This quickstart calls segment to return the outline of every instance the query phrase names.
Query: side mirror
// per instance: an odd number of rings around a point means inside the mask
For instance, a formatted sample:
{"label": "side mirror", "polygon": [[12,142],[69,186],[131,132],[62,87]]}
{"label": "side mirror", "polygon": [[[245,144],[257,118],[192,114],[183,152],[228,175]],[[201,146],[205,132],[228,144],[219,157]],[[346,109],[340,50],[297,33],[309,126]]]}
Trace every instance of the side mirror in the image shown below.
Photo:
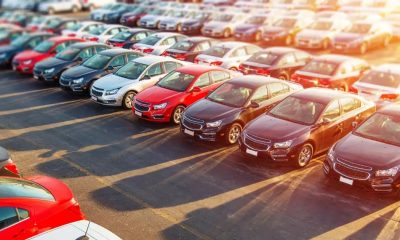
{"label": "side mirror", "polygon": [[249,106],[251,108],[259,108],[260,106],[257,102],[253,101],[252,100]]}
{"label": "side mirror", "polygon": [[354,130],[358,125],[358,122],[352,122],[352,126]]}
{"label": "side mirror", "polygon": [[78,57],[76,60],[76,61],[81,62],[83,62],[83,58],[82,57]]}
{"label": "side mirror", "polygon": [[114,67],[112,66],[108,66],[106,70],[109,71],[113,71],[114,69]]}
{"label": "side mirror", "polygon": [[148,80],[152,78],[148,75],[144,75],[141,79],[142,80]]}
{"label": "side mirror", "polygon": [[322,124],[325,125],[329,124],[333,121],[331,119],[327,118],[323,118],[322,120]]}
{"label": "side mirror", "polygon": [[192,93],[201,92],[201,91],[200,87],[193,87],[191,91]]}

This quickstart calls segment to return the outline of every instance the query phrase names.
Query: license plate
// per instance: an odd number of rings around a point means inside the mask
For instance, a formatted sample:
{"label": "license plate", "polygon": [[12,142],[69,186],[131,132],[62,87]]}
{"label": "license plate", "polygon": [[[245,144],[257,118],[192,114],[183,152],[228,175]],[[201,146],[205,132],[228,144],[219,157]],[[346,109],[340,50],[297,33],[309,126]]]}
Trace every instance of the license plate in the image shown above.
{"label": "license plate", "polygon": [[141,113],[143,112],[135,111],[135,115],[140,116],[138,117],[142,117],[143,114]]}
{"label": "license plate", "polygon": [[258,156],[258,152],[251,149],[246,149],[246,153],[250,155],[258,157],[256,156]]}
{"label": "license plate", "polygon": [[37,80],[38,78],[39,80],[39,76],[35,75],[32,77]]}
{"label": "license plate", "polygon": [[93,96],[91,96],[91,98],[93,101],[97,101],[97,97]]}
{"label": "license plate", "polygon": [[191,136],[194,136],[194,131],[188,130],[189,129],[184,129],[184,133]]}
{"label": "license plate", "polygon": [[339,181],[346,184],[351,185],[353,185],[353,181],[354,180],[350,179],[340,176]]}

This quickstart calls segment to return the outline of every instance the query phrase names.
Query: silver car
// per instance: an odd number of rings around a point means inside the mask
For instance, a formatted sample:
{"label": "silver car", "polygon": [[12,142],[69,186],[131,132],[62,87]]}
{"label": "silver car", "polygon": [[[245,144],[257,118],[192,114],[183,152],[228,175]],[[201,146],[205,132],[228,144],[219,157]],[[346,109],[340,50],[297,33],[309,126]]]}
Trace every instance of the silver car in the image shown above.
{"label": "silver car", "polygon": [[161,78],[170,72],[188,63],[179,61],[172,58],[161,57],[157,56],[147,56],[143,57],[137,58],[127,64],[114,73],[101,78],[94,83],[90,91],[92,100],[100,104],[111,106],[121,106],[126,109],[132,108],[132,101],[135,95],[147,88],[152,86]]}
{"label": "silver car", "polygon": [[139,27],[147,28],[152,29],[157,29],[159,26],[160,20],[171,11],[173,10],[169,9],[165,9],[158,8],[151,10],[149,13],[142,17],[141,18],[139,22]]}
{"label": "silver car", "polygon": [[200,64],[216,66],[220,66],[227,69],[235,70],[239,70],[239,65],[245,61],[249,58],[255,53],[261,50],[261,48],[255,45],[247,43],[241,42],[222,42],[212,47],[196,57],[194,62]]}
{"label": "silver car", "polygon": [[216,15],[211,21],[204,24],[204,26],[201,31],[202,35],[210,37],[221,37],[226,38],[231,37],[233,33],[235,28],[239,25],[245,22],[246,18],[245,15],[241,14],[231,13],[221,13],[223,14]]}
{"label": "silver car", "polygon": [[181,10],[183,11],[177,11],[173,12],[173,16],[170,16],[165,18],[161,20],[159,26],[159,30],[168,31],[176,31],[181,32],[182,30],[182,23],[187,19],[186,17],[192,16],[192,12],[190,12],[186,10]]}
{"label": "silver car", "polygon": [[177,42],[178,42],[187,38],[185,35],[180,34],[176,33],[160,32],[151,35],[142,40],[138,43],[134,44],[132,48],[135,51],[145,53],[145,54],[160,55],[166,50],[172,46]]}

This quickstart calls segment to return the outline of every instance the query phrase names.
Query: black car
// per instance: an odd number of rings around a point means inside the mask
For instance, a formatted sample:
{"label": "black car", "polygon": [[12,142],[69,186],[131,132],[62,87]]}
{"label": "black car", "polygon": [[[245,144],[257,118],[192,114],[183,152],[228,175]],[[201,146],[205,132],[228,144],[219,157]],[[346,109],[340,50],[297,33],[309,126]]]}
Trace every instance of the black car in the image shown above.
{"label": "black car", "polygon": [[55,57],[42,61],[36,64],[33,71],[34,78],[43,81],[48,81],[52,82],[54,81],[58,81],[61,75],[64,71],[85,61],[89,58],[100,52],[112,48],[109,46],[101,43],[87,42],[77,43],[72,45],[56,55]]}
{"label": "black car", "polygon": [[211,47],[218,43],[219,41],[210,38],[204,37],[191,37],[176,43],[171,47],[166,50],[162,55],[165,56],[169,56],[179,60],[185,61],[194,62],[194,60],[197,56],[198,55],[207,50]]}
{"label": "black car", "polygon": [[103,7],[93,11],[92,12],[90,16],[91,20],[99,21],[107,23],[119,23],[122,16],[126,13],[134,11],[138,6],[137,5],[118,3],[114,3],[116,4],[110,4],[106,5]]}
{"label": "black car", "polygon": [[34,48],[45,40],[49,38],[54,36],[53,34],[49,33],[34,33],[30,34],[26,34],[19,37],[13,41],[12,41],[10,45],[0,47],[0,65],[5,65],[10,66],[11,62],[15,55],[16,55],[21,52],[26,50],[30,50]]}
{"label": "black car", "polygon": [[136,29],[131,29],[127,31],[122,31],[118,33],[114,36],[107,40],[107,44],[108,44],[114,47],[121,47],[126,49],[130,49],[135,43],[137,43],[155,32],[152,31],[147,29],[138,28],[134,28]]}
{"label": "black car", "polygon": [[93,56],[78,66],[73,67],[63,72],[60,78],[59,82],[61,87],[66,90],[71,90],[75,92],[88,92],[90,88],[94,81],[106,75],[114,72],[124,65],[128,62],[138,57],[143,56],[141,53],[133,52],[134,51],[118,48],[120,49],[111,49],[103,51]]}
{"label": "black car", "polygon": [[182,29],[181,33],[184,34],[200,34],[201,32],[201,30],[205,23],[209,21],[211,18],[212,13],[202,11],[197,13],[191,18],[182,22]]}
{"label": "black car", "polygon": [[268,17],[265,15],[254,15],[256,16],[249,17],[244,23],[237,26],[234,30],[234,36],[236,40],[243,41],[255,41],[257,42],[261,40],[262,34],[262,28],[266,23],[267,25]]}
{"label": "black car", "polygon": [[285,80],[289,80],[291,75],[297,70],[301,68],[307,64],[311,60],[311,56],[307,52],[293,48],[283,47],[272,47],[256,53],[246,61],[239,66],[239,70],[245,74],[255,74],[269,76]]}
{"label": "black car", "polygon": [[195,103],[186,109],[181,122],[181,131],[186,134],[205,141],[213,141],[224,140],[229,144],[235,144],[240,136],[243,128],[246,124],[266,111],[286,97],[296,91],[302,89],[301,85],[295,84],[277,79],[254,75],[248,75],[233,79],[223,84],[214,91],[206,98]]}

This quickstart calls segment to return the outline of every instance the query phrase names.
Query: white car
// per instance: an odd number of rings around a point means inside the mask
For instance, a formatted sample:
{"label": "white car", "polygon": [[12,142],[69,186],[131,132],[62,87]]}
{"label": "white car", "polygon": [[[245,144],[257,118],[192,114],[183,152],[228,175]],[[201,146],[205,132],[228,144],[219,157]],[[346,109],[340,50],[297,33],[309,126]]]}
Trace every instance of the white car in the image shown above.
{"label": "white car", "polygon": [[142,17],[141,16],[139,23],[139,27],[147,28],[151,29],[155,29],[159,27],[160,20],[167,15],[172,11],[171,9],[157,8],[155,8],[148,12],[149,13]]}
{"label": "white car", "polygon": [[143,90],[152,86],[161,78],[170,72],[182,66],[188,64],[171,58],[169,58],[151,55],[137,58],[127,64],[114,73],[105,76],[96,81],[91,88],[91,98],[96,102],[103,105],[114,106],[121,106],[126,109],[132,108],[132,101],[135,95]]}
{"label": "white car", "polygon": [[112,4],[118,2],[115,0],[83,0],[83,8],[85,9],[89,9],[90,11],[100,7],[104,6],[108,4]]}
{"label": "white car", "polygon": [[137,43],[133,45],[132,49],[135,51],[141,52],[146,54],[159,55],[163,54],[165,50],[166,50],[172,46],[177,42],[178,42],[187,38],[186,36],[178,33],[159,32],[151,35]]}
{"label": "white car", "polygon": [[249,58],[255,53],[261,50],[261,48],[255,45],[247,43],[241,42],[222,42],[212,47],[196,57],[194,62],[200,64],[210,65],[215,66],[219,66],[227,69],[234,70],[239,70],[239,65],[245,61]]}
{"label": "white car", "polygon": [[99,225],[89,221],[85,220],[75,222],[71,223],[55,228],[40,234],[30,238],[27,240],[70,240],[85,239],[84,236],[86,236],[88,240],[123,240],[110,231]]}
{"label": "white car", "polygon": [[50,14],[54,14],[60,12],[71,12],[75,13],[81,10],[82,9],[82,5],[80,0],[45,0],[40,3],[38,7],[38,11],[41,12]]}
{"label": "white car", "polygon": [[98,22],[92,21],[83,21],[78,23],[77,23],[74,28],[75,29],[66,29],[62,31],[62,35],[67,36],[78,37],[82,38],[85,35],[89,34],[90,31],[93,31],[101,25],[105,25],[103,24]]}
{"label": "white car", "polygon": [[100,24],[98,27],[91,30],[86,34],[82,35],[83,39],[91,41],[96,41],[102,43],[106,43],[108,39],[109,39],[118,33],[122,31],[126,31],[130,29],[126,26],[118,25],[109,24],[111,25]]}
{"label": "white car", "polygon": [[201,31],[203,36],[216,37],[222,37],[226,38],[231,37],[233,33],[235,28],[239,25],[245,22],[246,18],[245,15],[241,14],[231,13],[223,13],[217,15],[209,22],[205,23]]}

